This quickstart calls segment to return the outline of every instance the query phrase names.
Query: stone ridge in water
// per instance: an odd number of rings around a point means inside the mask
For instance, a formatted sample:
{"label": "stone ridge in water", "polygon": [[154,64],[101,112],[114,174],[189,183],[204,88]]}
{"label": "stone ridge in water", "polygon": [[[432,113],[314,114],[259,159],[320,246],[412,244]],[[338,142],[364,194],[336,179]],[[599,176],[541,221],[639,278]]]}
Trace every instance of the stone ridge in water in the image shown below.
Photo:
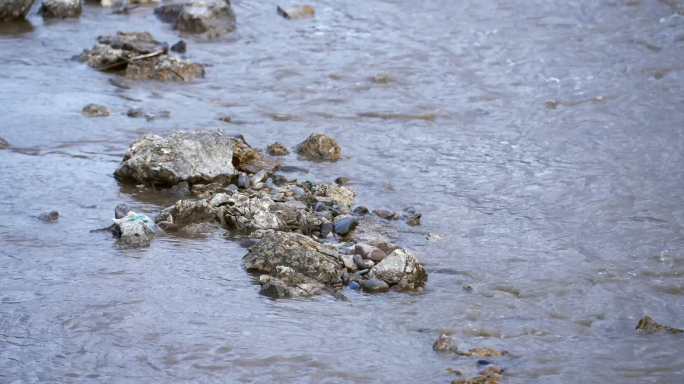
{"label": "stone ridge in water", "polygon": [[172,186],[184,181],[192,184],[199,183],[208,183],[216,181],[228,181],[238,173],[233,165],[233,150],[234,146],[232,138],[219,131],[199,131],[191,132],[179,131],[165,138],[157,135],[144,135],[133,143],[128,150],[122,162],[114,174],[117,178],[145,183]]}

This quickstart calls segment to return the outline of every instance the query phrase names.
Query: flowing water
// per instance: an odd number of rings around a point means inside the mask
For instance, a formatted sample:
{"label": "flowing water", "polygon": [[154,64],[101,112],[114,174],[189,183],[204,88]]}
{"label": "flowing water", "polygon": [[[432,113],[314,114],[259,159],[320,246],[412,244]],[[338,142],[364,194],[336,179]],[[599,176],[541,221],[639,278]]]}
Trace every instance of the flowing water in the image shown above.
{"label": "flowing water", "polygon": [[[502,383],[684,383],[684,337],[677,335],[634,335],[635,324],[645,314],[664,324],[684,328],[684,15],[684,4],[673,0],[424,0],[310,1],[317,9],[313,19],[286,20],[276,16],[276,1],[234,0],[238,31],[207,43],[187,38],[189,58],[208,65],[205,79],[184,83],[129,81],[127,89],[112,85],[120,76],[95,71],[69,59],[103,35],[123,31],[150,31],[156,39],[174,44],[179,35],[152,15],[153,6],[143,6],[123,16],[89,3],[78,20],[44,21],[32,11],[27,22],[0,25],[0,135],[13,145],[0,153],[0,383],[448,383],[456,377],[445,370],[449,366],[476,374],[475,358],[435,354],[430,347],[442,332],[453,335],[461,349],[487,346],[512,352],[498,361],[506,370]],[[89,231],[110,225],[115,205],[124,203],[151,216],[174,201],[118,183],[111,175],[131,142],[142,134],[218,128],[243,135],[256,148],[279,140],[290,148],[318,130],[338,139],[347,160],[334,163],[308,163],[287,156],[282,164],[305,167],[310,171],[287,176],[324,183],[342,175],[356,180],[357,202],[372,209],[414,206],[424,214],[422,227],[400,226],[400,244],[412,248],[430,275],[424,292],[370,294],[345,290],[354,305],[323,295],[308,299],[271,300],[258,294],[258,282],[239,265],[246,251],[221,233],[200,237],[158,236],[149,248],[122,251],[108,234]],[[104,104],[115,112],[108,118],[85,118],[79,112],[88,103]],[[133,106],[150,112],[171,111],[170,118],[150,121],[125,116]],[[42,223],[36,216],[50,210],[60,211],[57,223]],[[426,233],[437,233],[442,239],[428,243]],[[229,125],[217,118],[231,116]]]}

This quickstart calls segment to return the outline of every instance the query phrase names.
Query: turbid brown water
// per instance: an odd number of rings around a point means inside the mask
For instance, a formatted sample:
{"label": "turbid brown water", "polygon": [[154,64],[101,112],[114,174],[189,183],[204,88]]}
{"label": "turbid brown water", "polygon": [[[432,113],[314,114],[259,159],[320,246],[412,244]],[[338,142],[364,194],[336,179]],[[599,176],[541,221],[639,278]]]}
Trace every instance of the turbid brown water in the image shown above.
{"label": "turbid brown water", "polygon": [[[153,16],[151,6],[143,6],[124,16],[95,5],[85,5],[81,19],[45,22],[32,11],[28,22],[0,26],[0,133],[13,147],[0,151],[0,383],[97,383],[448,383],[454,378],[447,366],[476,373],[475,358],[438,355],[430,347],[442,332],[452,334],[461,348],[490,347],[512,351],[501,360],[505,383],[682,383],[684,379],[684,338],[680,335],[634,335],[634,327],[644,314],[664,324],[684,328],[684,138],[684,20],[681,1],[618,0],[312,1],[317,13],[312,19],[286,20],[276,14],[277,1],[234,1],[238,31],[208,43],[186,38],[189,58],[208,65],[206,79],[187,83],[127,82],[129,89],[113,86],[116,75],[97,72],[69,59],[103,35],[120,31],[149,31],[159,40],[175,43],[179,36]],[[290,148],[318,130],[338,139],[348,160],[335,163],[298,162],[292,154],[283,164],[307,168],[310,172],[288,174],[301,180],[330,181],[340,176],[355,179],[359,205],[396,210],[411,205],[423,212],[422,227],[401,226],[401,245],[412,247],[431,277],[423,293],[365,294],[345,289],[354,306],[325,294],[312,299],[271,300],[258,294],[258,282],[239,266],[246,250],[219,233],[205,237],[158,236],[148,249],[122,251],[108,235],[88,231],[110,225],[114,207],[122,202],[151,215],[173,200],[117,183],[111,176],[129,144],[140,134],[204,128],[244,134],[249,143],[260,148],[279,140]],[[170,118],[151,121],[126,117],[128,108],[171,112]],[[105,105],[115,113],[107,118],[83,118],[79,111],[90,102]],[[58,221],[40,222],[38,214],[58,210]],[[426,242],[428,231],[442,236],[438,242]]]}

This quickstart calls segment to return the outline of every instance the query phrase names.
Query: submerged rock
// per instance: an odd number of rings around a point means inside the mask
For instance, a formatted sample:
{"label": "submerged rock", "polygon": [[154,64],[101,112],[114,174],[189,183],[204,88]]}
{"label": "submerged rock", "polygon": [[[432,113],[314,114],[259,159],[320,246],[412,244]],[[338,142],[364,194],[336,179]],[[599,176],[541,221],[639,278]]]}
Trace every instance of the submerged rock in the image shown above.
{"label": "submerged rock", "polygon": [[5,149],[9,147],[10,145],[10,143],[6,140],[1,137],[0,138],[0,149]]}
{"label": "submerged rock", "polygon": [[179,41],[171,47],[171,51],[183,54],[185,53],[187,48],[187,44],[182,40]]}
{"label": "submerged rock", "polygon": [[433,345],[433,350],[440,352],[458,352],[458,347],[456,341],[452,338],[444,334],[442,334],[439,338]]}
{"label": "submerged rock", "polygon": [[639,321],[635,332],[638,333],[648,333],[648,334],[664,332],[673,333],[679,333],[684,331],[680,329],[662,325],[655,322],[651,317],[645,316]]}
{"label": "submerged rock", "polygon": [[491,357],[494,356],[503,356],[509,353],[506,351],[501,351],[491,348],[484,347],[486,348],[473,348],[463,352],[459,352],[459,354],[466,356]]}
{"label": "submerged rock", "polygon": [[34,0],[0,0],[0,21],[9,21],[24,18],[31,8],[33,6]]}
{"label": "submerged rock", "polygon": [[268,145],[267,148],[267,153],[271,156],[285,156],[289,155],[290,151],[281,143],[280,142],[276,142],[276,143]]}
{"label": "submerged rock", "polygon": [[275,276],[261,275],[259,281],[261,285],[260,293],[273,298],[282,298],[299,296],[304,297],[312,296],[321,293],[325,287],[325,285],[313,279],[298,273],[292,268],[284,266],[277,266]]}
{"label": "submerged rock", "polygon": [[85,49],[76,59],[102,71],[124,71],[127,78],[136,79],[155,79],[163,81],[186,81],[196,78],[204,78],[204,66],[176,56],[168,55],[168,44],[156,41],[150,33],[128,33],[118,32],[113,36],[101,36],[97,38],[98,43],[91,49]]}
{"label": "submerged rock", "polygon": [[341,159],[340,153],[341,149],[337,141],[322,133],[318,132],[312,134],[303,142],[297,146],[296,151],[301,159],[310,160],[321,160],[336,161]]}
{"label": "submerged rock", "polygon": [[379,278],[391,285],[398,285],[403,288],[408,289],[415,289],[423,286],[427,278],[427,274],[418,261],[411,252],[405,249],[400,249],[393,252],[383,260],[372,268],[369,273],[369,278]]}
{"label": "submerged rock", "polygon": [[52,212],[41,213],[38,218],[42,221],[47,222],[52,222],[58,220],[59,216],[58,212],[56,211],[50,211]]}
{"label": "submerged rock", "polygon": [[288,19],[297,19],[302,18],[311,17],[315,14],[315,9],[313,6],[305,5],[303,6],[278,6],[277,9],[278,14]]}
{"label": "submerged rock", "polygon": [[236,27],[236,17],[229,0],[217,0],[195,1],[191,0],[183,3],[174,3],[161,5],[154,11],[160,20],[173,24],[173,29],[188,33],[198,34],[205,34],[210,38],[219,36],[233,31]]}
{"label": "submerged rock", "polygon": [[356,281],[363,289],[369,291],[373,292],[378,291],[384,291],[389,290],[390,286],[384,281],[376,278],[366,280],[360,279]]}
{"label": "submerged rock", "polygon": [[327,284],[342,283],[342,275],[345,271],[342,263],[339,259],[337,249],[332,246],[318,243],[308,237],[295,233],[273,232],[258,243],[251,247],[249,252],[243,259],[243,266],[248,270],[266,272],[273,276],[277,276],[277,267],[282,266],[291,268],[294,272],[316,280],[316,281]]}
{"label": "submerged rock", "polygon": [[114,174],[118,179],[166,185],[175,185],[184,181],[190,183],[209,183],[215,181],[229,181],[237,172],[233,165],[233,141],[230,136],[225,135],[221,132],[198,131],[192,132],[179,131],[167,137],[148,134],[141,137],[130,146],[122,162]]}
{"label": "submerged rock", "polygon": [[190,189],[189,184],[185,181],[183,181],[169,189],[163,189],[161,193],[173,196],[186,196],[190,195]]}
{"label": "submerged rock", "polygon": [[120,219],[114,219],[115,231],[112,232],[119,236],[119,243],[122,248],[136,248],[145,246],[149,246],[156,233],[157,227],[147,216],[141,214],[137,214],[131,211],[124,217]]}
{"label": "submerged rock", "polygon": [[76,17],[80,16],[82,9],[80,0],[43,0],[39,13],[44,17],[51,18],[59,18]]}
{"label": "submerged rock", "polygon": [[103,106],[96,104],[91,103],[84,107],[82,111],[82,115],[88,117],[106,117],[111,115],[111,110]]}
{"label": "submerged rock", "polygon": [[134,108],[136,109],[131,109],[127,112],[127,116],[133,118],[141,118],[145,117],[145,114],[143,110],[138,108]]}

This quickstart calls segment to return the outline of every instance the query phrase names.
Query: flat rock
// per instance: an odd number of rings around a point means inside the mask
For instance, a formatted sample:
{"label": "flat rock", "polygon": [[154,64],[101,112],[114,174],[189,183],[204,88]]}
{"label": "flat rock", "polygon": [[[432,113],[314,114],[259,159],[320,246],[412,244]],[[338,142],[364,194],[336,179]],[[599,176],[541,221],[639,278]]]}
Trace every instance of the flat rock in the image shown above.
{"label": "flat rock", "polygon": [[274,232],[265,237],[257,244],[251,247],[249,252],[243,259],[243,266],[248,270],[256,270],[276,276],[278,266],[286,266],[298,273],[322,283],[328,283],[333,284],[342,282],[341,276],[345,271],[344,266],[338,257],[337,250],[332,246],[318,243],[306,236],[294,233]]}
{"label": "flat rock", "polygon": [[427,278],[427,274],[417,260],[408,249],[400,249],[393,252],[383,260],[372,268],[369,273],[369,278],[378,278],[385,281],[391,285],[399,285],[406,288],[413,289],[423,286]]}
{"label": "flat rock", "polygon": [[303,6],[278,6],[277,9],[278,14],[288,19],[297,19],[311,17],[315,14],[315,7],[308,5]]}
{"label": "flat rock", "polygon": [[82,9],[80,0],[43,0],[42,5],[38,13],[42,15],[45,18],[60,18],[77,17],[81,15]]}
{"label": "flat rock", "polygon": [[340,153],[341,149],[337,141],[334,139],[322,133],[318,132],[312,134],[303,142],[296,147],[296,151],[301,159],[306,160],[319,160],[336,161],[341,159]]}
{"label": "flat rock", "polygon": [[679,333],[684,331],[680,329],[662,325],[655,322],[651,317],[645,316],[639,322],[636,328],[636,333],[646,333],[648,334],[665,332],[672,333]]}
{"label": "flat rock", "polygon": [[0,0],[0,21],[9,21],[19,19],[23,19],[27,14],[30,10],[34,3],[34,0]]}
{"label": "flat rock", "polygon": [[103,106],[96,104],[91,103],[84,107],[82,111],[82,115],[88,117],[106,117],[111,115],[111,110]]}
{"label": "flat rock", "polygon": [[230,137],[219,131],[212,132],[206,131],[185,132],[181,131],[166,137],[148,134],[143,136],[131,144],[122,162],[114,174],[118,179],[165,185],[175,185],[184,181],[191,183],[209,183],[215,181],[229,181],[237,172],[233,165],[233,142]]}
{"label": "flat rock", "polygon": [[385,281],[375,278],[370,279],[366,280],[360,279],[356,282],[365,290],[373,292],[376,291],[382,291],[389,290],[389,285]]}
{"label": "flat rock", "polygon": [[204,66],[186,59],[171,55],[161,55],[150,59],[133,61],[127,64],[125,76],[130,79],[152,79],[162,81],[187,81],[198,78],[204,78],[205,74]]}

